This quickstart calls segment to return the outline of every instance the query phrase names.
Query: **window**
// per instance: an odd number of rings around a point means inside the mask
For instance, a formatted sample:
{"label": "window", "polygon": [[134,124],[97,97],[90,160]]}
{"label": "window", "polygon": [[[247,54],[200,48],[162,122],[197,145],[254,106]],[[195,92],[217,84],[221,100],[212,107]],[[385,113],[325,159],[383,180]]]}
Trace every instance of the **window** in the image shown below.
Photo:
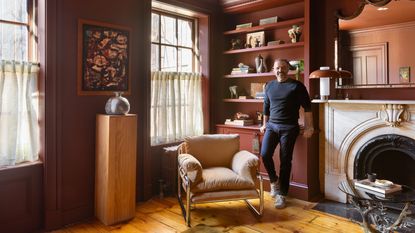
{"label": "window", "polygon": [[36,61],[35,24],[35,1],[31,0],[0,0],[0,167],[5,166],[11,166],[19,163],[38,160],[39,152],[38,93],[38,77],[39,65],[31,62]]}
{"label": "window", "polygon": [[36,38],[34,33],[35,29],[34,25],[35,19],[34,10],[34,4],[33,0],[0,0],[0,58],[3,60],[28,61],[36,61],[36,52],[35,54],[36,47],[34,42]]}
{"label": "window", "polygon": [[151,144],[153,145],[173,142],[178,141],[187,136],[203,135],[202,87],[202,76],[197,71],[198,64],[196,48],[196,37],[197,20],[178,15],[170,14],[163,12],[153,11],[152,15],[151,54],[151,67],[152,71],[151,80]]}
{"label": "window", "polygon": [[166,13],[152,12],[152,32],[151,39],[152,43],[151,50],[152,58],[151,65],[152,71],[192,72],[196,71],[195,42],[195,36],[194,29],[196,20]]}

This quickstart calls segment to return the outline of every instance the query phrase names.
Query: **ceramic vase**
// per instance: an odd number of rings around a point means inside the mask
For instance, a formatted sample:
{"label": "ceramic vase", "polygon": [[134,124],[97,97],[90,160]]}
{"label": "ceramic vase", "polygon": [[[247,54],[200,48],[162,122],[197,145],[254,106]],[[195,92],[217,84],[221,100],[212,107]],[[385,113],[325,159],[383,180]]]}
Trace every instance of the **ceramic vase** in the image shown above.
{"label": "ceramic vase", "polygon": [[262,56],[259,54],[255,59],[256,72],[258,73],[262,73],[266,72],[266,65],[264,60]]}
{"label": "ceramic vase", "polygon": [[107,103],[106,101],[105,109],[106,113],[110,115],[127,115],[130,109],[130,105],[127,99],[121,96],[122,94],[122,92],[114,92],[115,96],[112,97],[108,99]]}

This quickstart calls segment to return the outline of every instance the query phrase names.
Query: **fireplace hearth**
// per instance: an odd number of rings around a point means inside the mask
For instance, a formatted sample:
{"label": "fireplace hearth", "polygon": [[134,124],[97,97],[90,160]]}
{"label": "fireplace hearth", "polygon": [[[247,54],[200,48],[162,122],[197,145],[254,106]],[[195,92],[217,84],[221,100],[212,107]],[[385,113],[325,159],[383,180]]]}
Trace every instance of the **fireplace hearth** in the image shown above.
{"label": "fireplace hearth", "polygon": [[346,203],[346,196],[338,188],[339,183],[346,179],[364,179],[368,172],[374,172],[378,174],[378,178],[391,180],[396,183],[404,184],[415,187],[415,175],[413,171],[415,167],[415,101],[373,100],[329,100],[314,102],[320,104],[320,118],[324,116],[320,123],[320,148],[325,148],[320,150],[320,180],[322,180],[322,189],[326,199]]}
{"label": "fireplace hearth", "polygon": [[409,137],[393,134],[388,134],[384,135],[380,135],[370,140],[360,148],[355,158],[354,169],[354,179],[365,179],[367,173],[376,173],[379,179],[387,179],[399,184],[404,184],[409,186],[415,188],[415,140]]}

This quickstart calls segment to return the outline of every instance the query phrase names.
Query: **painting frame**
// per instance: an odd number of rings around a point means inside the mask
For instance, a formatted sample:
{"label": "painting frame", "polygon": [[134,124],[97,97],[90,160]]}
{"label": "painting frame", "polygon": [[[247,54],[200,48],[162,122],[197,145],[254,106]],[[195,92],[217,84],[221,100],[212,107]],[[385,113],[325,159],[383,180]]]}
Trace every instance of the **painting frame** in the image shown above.
{"label": "painting frame", "polygon": [[400,67],[399,70],[399,82],[402,83],[410,83],[410,78],[411,80],[410,73],[410,67],[408,66],[404,66],[406,67]]}
{"label": "painting frame", "polygon": [[129,27],[113,24],[91,20],[82,19],[78,19],[78,34],[77,69],[77,90],[78,95],[112,95],[116,92],[123,92],[123,95],[129,95],[131,92],[131,38],[131,30]]}

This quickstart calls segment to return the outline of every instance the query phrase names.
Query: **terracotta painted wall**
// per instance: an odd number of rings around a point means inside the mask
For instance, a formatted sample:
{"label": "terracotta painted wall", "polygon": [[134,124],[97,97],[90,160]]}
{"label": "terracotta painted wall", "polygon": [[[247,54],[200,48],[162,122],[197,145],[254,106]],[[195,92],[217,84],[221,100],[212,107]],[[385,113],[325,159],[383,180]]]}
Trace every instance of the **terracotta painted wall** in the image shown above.
{"label": "terracotta painted wall", "polygon": [[414,77],[415,73],[415,59],[413,59],[413,54],[415,54],[415,46],[406,46],[412,44],[412,41],[415,36],[415,21],[410,23],[406,23],[405,26],[399,25],[391,25],[385,28],[380,28],[377,30],[367,31],[363,31],[356,33],[350,33],[350,43],[347,45],[365,45],[375,43],[387,43],[388,71],[389,79],[389,83],[400,84],[399,71],[400,67],[406,67],[408,66],[412,68],[410,77]]}
{"label": "terracotta painted wall", "polygon": [[[320,65],[329,65],[334,68],[334,43],[335,29],[334,25],[335,19],[335,11],[340,10],[343,15],[348,16],[353,14],[357,7],[359,1],[341,0],[333,1],[329,0],[325,0],[325,28],[324,39],[322,36],[321,40],[326,44],[325,53],[325,64]],[[356,89],[341,90],[336,92],[333,85],[331,92],[331,98],[335,98],[337,94],[343,95],[348,92],[352,99],[381,99],[404,100],[411,100],[415,99],[415,93],[413,88],[396,88]]]}

